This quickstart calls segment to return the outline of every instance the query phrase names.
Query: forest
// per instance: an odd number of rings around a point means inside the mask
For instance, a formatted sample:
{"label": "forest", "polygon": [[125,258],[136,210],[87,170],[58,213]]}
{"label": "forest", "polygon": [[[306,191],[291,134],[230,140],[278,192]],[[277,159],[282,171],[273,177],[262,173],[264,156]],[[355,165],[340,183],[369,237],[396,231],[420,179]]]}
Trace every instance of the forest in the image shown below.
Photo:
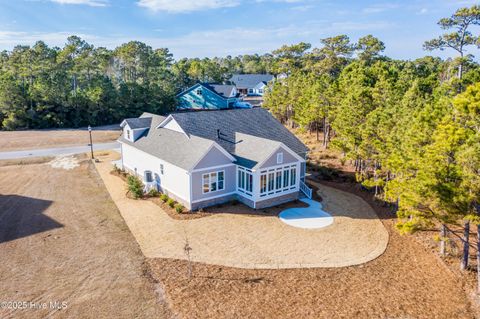
{"label": "forest", "polygon": [[264,105],[286,124],[317,132],[317,139],[324,148],[334,148],[341,152],[341,161],[352,163],[355,168],[357,182],[383,200],[393,206],[398,216],[397,228],[402,233],[407,234],[426,229],[438,229],[439,254],[448,254],[449,235],[452,229],[461,229],[460,269],[469,270],[470,233],[471,225],[476,225],[478,237],[476,241],[477,265],[480,268],[480,66],[466,50],[475,51],[480,44],[479,37],[473,33],[473,27],[480,25],[480,6],[459,9],[449,17],[441,19],[438,23],[445,34],[424,43],[424,50],[449,50],[456,54],[456,58],[445,60],[428,56],[412,61],[399,61],[383,56],[384,44],[376,37],[366,36],[353,45],[345,35],[320,40],[322,47],[311,49],[308,44],[286,47],[277,51],[278,65],[291,75],[284,80],[275,82],[267,96]]}
{"label": "forest", "polygon": [[172,55],[167,48],[153,49],[142,42],[134,41],[122,45],[112,50],[101,47],[97,48],[76,36],[70,36],[63,48],[49,47],[41,40],[32,46],[17,46],[11,51],[0,52],[0,129],[7,130],[40,128],[92,126],[119,123],[123,118],[137,116],[145,111],[162,114],[172,111],[175,106],[175,95],[184,89],[198,82],[224,82],[234,73],[258,73],[275,72],[274,55],[247,55],[236,57],[174,60]]}

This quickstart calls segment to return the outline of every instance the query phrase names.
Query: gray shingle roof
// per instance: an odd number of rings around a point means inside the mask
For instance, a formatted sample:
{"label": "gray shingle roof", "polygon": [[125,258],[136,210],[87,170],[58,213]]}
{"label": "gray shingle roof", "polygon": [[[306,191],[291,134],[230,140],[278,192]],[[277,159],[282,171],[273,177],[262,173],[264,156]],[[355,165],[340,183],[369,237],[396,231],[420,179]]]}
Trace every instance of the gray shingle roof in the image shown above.
{"label": "gray shingle roof", "polygon": [[125,119],[125,121],[129,126],[132,129],[146,128],[150,127],[152,118],[150,117],[142,117],[138,118],[131,118]]}
{"label": "gray shingle roof", "polygon": [[[261,108],[252,109],[237,109],[175,113],[171,114],[186,134],[163,128],[156,128],[166,117],[145,113],[138,119],[151,119],[150,129],[135,142],[131,142],[120,136],[119,141],[132,146],[172,164],[184,169],[189,170],[201,160],[211,146],[216,142],[236,158],[237,164],[249,168],[256,168],[283,143],[293,151],[303,157],[308,150],[306,146],[278,121],[266,110]],[[219,129],[220,139],[217,131]]]}
{"label": "gray shingle roof", "polygon": [[274,76],[270,74],[234,74],[230,79],[231,82],[236,85],[237,88],[242,89],[253,89],[257,84],[261,82],[265,82],[268,83],[268,82],[273,80]]}
{"label": "gray shingle roof", "polygon": [[233,85],[212,84],[211,84],[209,84],[204,86],[209,87],[212,89],[218,94],[222,96],[227,98],[231,97],[232,93],[232,92],[235,88],[235,86]]}
{"label": "gray shingle roof", "polygon": [[[174,165],[187,170],[191,169],[202,158],[214,142],[200,137],[193,136],[189,138],[182,133],[163,128],[155,129],[166,117],[155,115],[149,118],[151,121],[151,125],[149,130],[134,142],[129,141],[122,136],[118,141],[134,147]],[[148,116],[145,112],[142,116]]]}
{"label": "gray shingle roof", "polygon": [[[247,167],[253,168],[260,159],[263,153],[263,148],[267,148],[273,152],[273,147],[279,146],[273,142],[280,142],[284,144],[294,152],[302,156],[308,151],[307,147],[293,134],[271,115],[267,110],[260,108],[255,108],[251,109],[231,109],[227,110],[174,113],[171,115],[188,135],[200,137],[217,142],[226,150],[240,160],[243,158],[251,161]],[[217,135],[217,130],[220,130],[220,139]],[[242,138],[244,139],[243,144],[239,143]]]}
{"label": "gray shingle roof", "polygon": [[270,140],[246,134],[240,133],[235,133],[235,137],[234,156],[237,160],[237,164],[251,169],[256,168],[274,152],[282,144],[279,142]]}

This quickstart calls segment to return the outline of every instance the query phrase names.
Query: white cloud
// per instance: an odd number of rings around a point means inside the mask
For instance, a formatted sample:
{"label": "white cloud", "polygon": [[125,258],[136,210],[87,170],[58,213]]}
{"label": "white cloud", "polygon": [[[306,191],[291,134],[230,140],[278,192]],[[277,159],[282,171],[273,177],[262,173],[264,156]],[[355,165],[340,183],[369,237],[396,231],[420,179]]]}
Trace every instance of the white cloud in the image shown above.
{"label": "white cloud", "polygon": [[239,5],[239,0],[139,0],[137,3],[139,6],[144,7],[155,12],[160,11],[165,11],[171,13],[180,13],[197,11],[211,9],[216,9],[226,7],[233,7]]}
{"label": "white cloud", "polygon": [[91,41],[94,42],[99,39],[97,36],[75,32],[33,32],[11,31],[4,31],[0,30],[0,48],[5,49],[11,49],[17,45],[32,45],[38,41],[43,41],[49,45],[54,46],[63,47],[66,42],[67,38],[72,35],[76,35],[89,42]]}
{"label": "white cloud", "polygon": [[429,10],[427,8],[423,8],[419,10],[418,13],[418,14],[423,15],[423,14],[427,14]]}
{"label": "white cloud", "polygon": [[104,7],[108,5],[108,1],[106,0],[51,0],[49,1],[61,4],[84,5],[95,7]]}
{"label": "white cloud", "polygon": [[68,36],[75,34],[95,46],[102,46],[112,49],[131,40],[141,41],[155,48],[167,47],[173,53],[176,58],[189,57],[207,57],[258,53],[260,54],[270,52],[285,44],[294,44],[302,41],[309,42],[314,46],[319,46],[319,39],[344,33],[352,33],[365,31],[372,32],[394,26],[387,22],[372,22],[368,23],[352,22],[344,22],[330,23],[326,21],[307,21],[301,24],[295,24],[275,27],[226,28],[218,30],[205,30],[195,31],[174,37],[153,36],[145,37],[127,37],[123,35],[97,36],[83,32],[60,32],[48,33],[32,32],[0,31],[0,49],[12,49],[16,44],[33,45],[37,40],[42,40],[51,46],[63,47]]}
{"label": "white cloud", "polygon": [[399,8],[399,5],[394,3],[385,3],[383,4],[378,4],[367,7],[362,10],[363,13],[370,14],[385,12],[386,11]]}

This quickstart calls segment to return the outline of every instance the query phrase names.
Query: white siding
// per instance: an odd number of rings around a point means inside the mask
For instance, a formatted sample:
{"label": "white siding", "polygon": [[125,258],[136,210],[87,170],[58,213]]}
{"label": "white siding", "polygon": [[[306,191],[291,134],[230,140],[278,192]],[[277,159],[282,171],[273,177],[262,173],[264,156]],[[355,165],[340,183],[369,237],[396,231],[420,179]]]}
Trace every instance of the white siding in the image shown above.
{"label": "white siding", "polygon": [[[159,159],[154,156],[139,150],[129,145],[123,144],[122,147],[123,165],[127,168],[133,171],[136,171],[139,177],[143,178],[145,169],[153,172],[154,177],[159,183],[161,189],[164,189],[168,192],[182,199],[186,202],[190,202],[190,178],[186,170],[183,169]],[[160,175],[160,164],[164,164],[164,175]]]}
{"label": "white siding", "polygon": [[[147,129],[146,128],[138,129],[132,129],[127,125],[125,125],[123,129],[123,134],[124,138],[128,140],[133,142],[137,140]],[[129,131],[130,136],[129,138],[127,131],[128,133]]]}

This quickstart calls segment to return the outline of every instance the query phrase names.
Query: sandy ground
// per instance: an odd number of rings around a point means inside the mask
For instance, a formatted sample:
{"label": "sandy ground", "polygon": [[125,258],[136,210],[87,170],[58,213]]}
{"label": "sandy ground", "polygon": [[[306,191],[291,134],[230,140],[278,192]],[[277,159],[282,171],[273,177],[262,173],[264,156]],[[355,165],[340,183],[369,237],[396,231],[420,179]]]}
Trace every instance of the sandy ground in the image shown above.
{"label": "sandy ground", "polygon": [[[163,300],[163,291],[160,284],[156,284],[148,274],[148,268],[139,248],[105,189],[92,164],[86,161],[79,163],[70,158],[59,163],[48,161],[42,164],[12,165],[0,167],[0,302],[27,301],[36,304],[47,303],[47,309],[12,310],[2,306],[0,318],[43,318],[51,316],[57,318],[170,318],[170,313]],[[49,309],[49,302],[66,302],[66,309],[59,310]]]}
{"label": "sandy ground", "polygon": [[[15,131],[0,131],[0,152],[9,151],[59,147],[65,146],[82,145],[86,145],[90,143],[89,138],[89,132],[85,129],[54,129],[50,130],[37,130]],[[94,128],[92,135],[93,143],[103,143],[116,141],[120,134],[120,130],[114,128],[115,126]]]}
{"label": "sandy ground", "polygon": [[[373,207],[388,230],[390,238],[386,251],[379,257],[365,264],[356,266],[337,268],[286,269],[274,270],[251,270],[192,263],[193,273],[192,277],[188,276],[189,262],[166,259],[151,259],[149,262],[155,278],[162,282],[173,309],[185,318],[332,318],[368,318],[437,319],[477,318],[463,287],[463,280],[446,267],[444,263],[410,236],[400,236],[394,228],[395,218],[390,214],[389,209],[371,200],[371,194],[358,193]],[[334,187],[339,186],[348,191],[355,189],[344,184],[329,183]]]}
{"label": "sandy ground", "polygon": [[105,160],[96,166],[108,190],[146,257],[183,259],[187,258],[183,249],[187,240],[192,250],[190,254],[193,261],[242,268],[264,268],[341,267],[365,263],[383,254],[388,242],[388,233],[371,207],[359,197],[333,188],[320,185],[320,194],[323,199],[324,209],[334,216],[334,223],[326,228],[314,230],[307,230],[289,226],[280,221],[277,216],[250,217],[244,214],[219,214],[192,220],[174,220],[158,206],[150,201],[129,199],[125,195],[125,183],[118,177],[111,174],[112,166],[109,160]]}

